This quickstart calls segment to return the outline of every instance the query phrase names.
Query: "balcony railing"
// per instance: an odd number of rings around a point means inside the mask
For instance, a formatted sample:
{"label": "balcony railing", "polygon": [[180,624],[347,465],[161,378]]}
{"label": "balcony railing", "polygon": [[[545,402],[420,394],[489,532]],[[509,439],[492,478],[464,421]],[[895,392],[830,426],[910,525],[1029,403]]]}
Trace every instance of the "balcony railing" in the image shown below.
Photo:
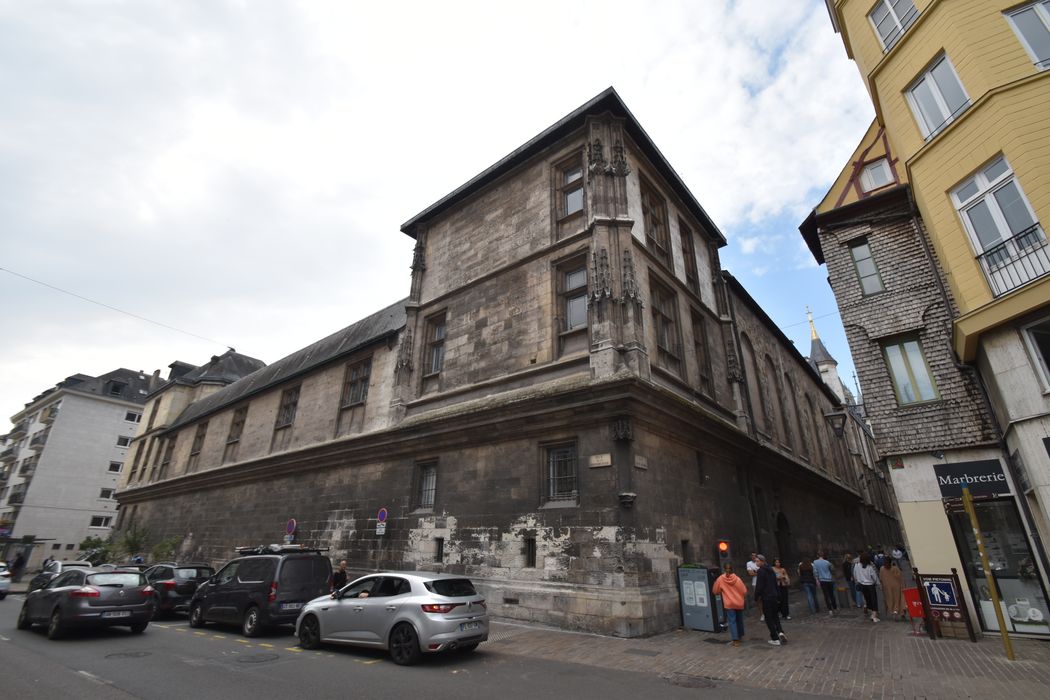
{"label": "balcony railing", "polygon": [[1000,296],[1045,275],[1050,273],[1050,252],[1045,234],[1038,223],[980,254],[978,259],[984,269],[994,296]]}
{"label": "balcony railing", "polygon": [[48,438],[49,431],[45,430],[34,435],[28,446],[32,450],[38,451],[43,448]]}
{"label": "balcony railing", "polygon": [[29,420],[23,420],[16,424],[9,434],[9,439],[17,439],[24,436],[28,430],[29,426]]}
{"label": "balcony railing", "polygon": [[10,462],[15,461],[18,451],[15,446],[10,446],[3,450],[0,454],[0,462]]}
{"label": "balcony railing", "polygon": [[50,425],[56,417],[59,411],[59,405],[55,404],[44,410],[41,414],[40,420],[42,423]]}
{"label": "balcony railing", "polygon": [[14,492],[9,495],[8,500],[8,504],[22,504],[24,501],[25,492]]}

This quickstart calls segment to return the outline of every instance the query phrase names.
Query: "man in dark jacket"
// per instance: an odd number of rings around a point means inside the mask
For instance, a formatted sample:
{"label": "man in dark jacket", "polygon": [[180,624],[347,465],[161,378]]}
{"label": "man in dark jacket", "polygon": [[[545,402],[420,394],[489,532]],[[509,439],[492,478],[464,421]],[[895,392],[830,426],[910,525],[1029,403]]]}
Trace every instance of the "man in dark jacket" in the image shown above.
{"label": "man in dark jacket", "polygon": [[777,646],[788,641],[781,627],[779,612],[779,601],[776,574],[763,555],[758,555],[759,570],[756,579],[755,597],[762,607],[766,624],[770,632],[769,644]]}

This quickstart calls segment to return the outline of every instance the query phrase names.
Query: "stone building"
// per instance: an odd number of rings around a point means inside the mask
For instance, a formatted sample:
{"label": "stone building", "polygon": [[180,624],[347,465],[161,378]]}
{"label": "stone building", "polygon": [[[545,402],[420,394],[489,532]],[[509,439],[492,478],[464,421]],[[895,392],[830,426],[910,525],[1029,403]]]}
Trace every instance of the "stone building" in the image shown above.
{"label": "stone building", "polygon": [[1050,490],[1050,250],[1042,220],[1050,213],[1050,127],[1045,115],[1050,94],[1050,8],[1045,1],[826,0],[834,27],[862,75],[877,117],[833,188],[802,229],[816,256],[825,258],[865,389],[865,400],[881,450],[889,456],[908,539],[922,567],[943,571],[956,566],[968,583],[968,602],[985,630],[999,631],[972,529],[958,511],[959,479],[970,479],[982,499],[976,506],[986,538],[998,544],[990,559],[1005,600],[1009,631],[1050,636],[1046,547]]}
{"label": "stone building", "polygon": [[871,500],[854,455],[826,417],[844,412],[839,399],[734,278],[719,267],[723,236],[612,89],[601,94],[402,226],[415,241],[409,297],[186,406],[153,434],[165,468],[131,470],[120,492],[122,527],[135,522],[158,537],[183,536],[182,555],[222,563],[237,545],[279,540],[292,524],[296,541],[331,547],[333,559],[347,558],[355,569],[432,569],[469,574],[485,593],[494,614],[628,636],[656,633],[681,624],[674,568],[683,563],[713,561],[715,539],[730,538],[738,563],[754,548],[792,560],[822,547],[836,552],[874,539],[866,523],[897,533],[891,502]]}
{"label": "stone building", "polygon": [[116,491],[126,459],[127,450],[142,418],[142,408],[151,387],[151,376],[127,369],[120,369],[95,377],[82,374],[73,375],[32,399],[13,419],[0,459],[0,546],[5,560],[12,560],[22,551],[31,570],[48,557],[63,560],[78,559],[80,543],[89,536],[107,537],[113,528],[117,508]]}

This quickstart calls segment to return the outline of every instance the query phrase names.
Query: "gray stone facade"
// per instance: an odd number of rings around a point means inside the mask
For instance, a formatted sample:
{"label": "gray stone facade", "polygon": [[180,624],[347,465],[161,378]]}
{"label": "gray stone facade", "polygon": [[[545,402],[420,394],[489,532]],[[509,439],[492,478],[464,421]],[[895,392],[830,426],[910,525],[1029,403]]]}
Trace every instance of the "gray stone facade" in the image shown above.
{"label": "gray stone facade", "polygon": [[[222,563],[234,546],[279,540],[289,519],[297,520],[296,541],[330,547],[333,559],[347,558],[355,570],[426,569],[465,573],[477,583],[494,614],[625,636],[653,634],[680,624],[675,568],[685,562],[712,562],[716,539],[730,538],[740,565],[754,547],[790,561],[821,546],[835,553],[876,538],[870,524],[896,532],[891,502],[872,500],[861,469],[823,417],[841,406],[833,393],[735,280],[719,270],[717,251],[724,239],[615,94],[607,91],[416,217],[401,229],[417,240],[409,298],[173,413],[153,436],[172,451],[167,473],[138,470],[120,492],[122,524],[147,527],[154,537],[182,536],[181,555]],[[780,429],[752,419],[749,388],[777,403],[760,409],[780,416]],[[765,364],[753,374],[740,355],[744,337]],[[368,364],[367,395],[362,399],[354,370]],[[348,410],[360,412],[350,433],[339,430]],[[380,507],[389,513],[384,534],[376,533]],[[573,286],[585,269],[586,287]]]}

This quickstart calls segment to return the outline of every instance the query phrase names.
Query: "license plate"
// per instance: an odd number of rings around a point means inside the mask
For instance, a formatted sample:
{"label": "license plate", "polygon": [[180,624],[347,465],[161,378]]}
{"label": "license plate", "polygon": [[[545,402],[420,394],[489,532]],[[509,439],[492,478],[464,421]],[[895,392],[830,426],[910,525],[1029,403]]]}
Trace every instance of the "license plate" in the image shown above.
{"label": "license plate", "polygon": [[480,622],[476,621],[460,623],[460,631],[472,630],[480,628]]}
{"label": "license plate", "polygon": [[284,603],[280,606],[282,610],[297,610],[302,608],[302,603]]}
{"label": "license plate", "polygon": [[102,613],[102,618],[122,618],[131,616],[131,611],[112,611]]}

